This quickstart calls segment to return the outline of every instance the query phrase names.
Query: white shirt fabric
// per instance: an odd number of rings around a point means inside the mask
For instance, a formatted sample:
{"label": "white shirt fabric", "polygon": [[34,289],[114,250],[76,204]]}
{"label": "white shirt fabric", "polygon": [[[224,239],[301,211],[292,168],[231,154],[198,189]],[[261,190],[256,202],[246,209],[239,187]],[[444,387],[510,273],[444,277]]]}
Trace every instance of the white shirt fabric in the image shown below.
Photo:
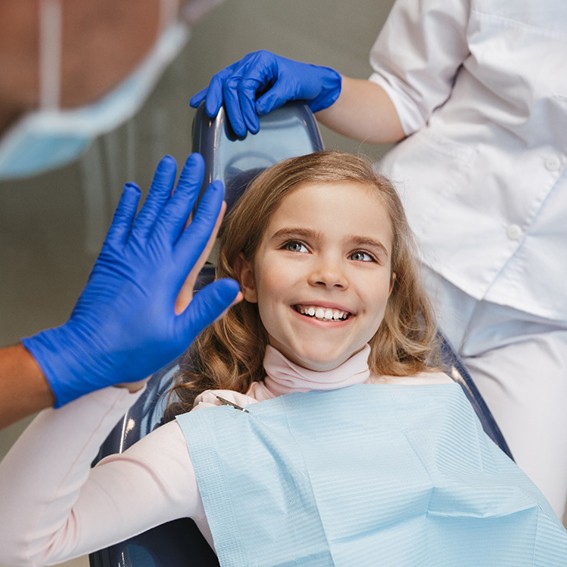
{"label": "white shirt fabric", "polygon": [[[139,396],[117,388],[109,388],[85,396],[59,409],[44,410],[32,423],[0,464],[0,563],[12,565],[43,566],[57,563],[106,547],[174,519],[188,517],[193,519],[211,546],[213,542],[184,436],[175,420],[158,428],[122,453],[107,457],[91,470],[90,465],[98,453],[99,447],[120,418]],[[404,378],[370,376],[367,364],[368,346],[336,369],[326,373],[296,372],[296,380],[290,379],[291,364],[274,349],[268,349],[265,365],[268,376],[264,382],[253,384],[247,395],[229,391],[207,391],[196,399],[196,407],[221,404],[217,396],[242,406],[292,392],[313,389],[329,389],[370,382],[416,385],[453,384],[449,377],[441,373],[430,373]],[[308,382],[314,378],[321,380],[318,384]],[[327,373],[329,383],[321,379]]]}
{"label": "white shirt fabric", "polygon": [[567,267],[567,4],[562,0],[480,0],[398,0],[371,52],[370,59],[374,72],[370,79],[384,88],[394,103],[407,138],[388,153],[378,167],[400,190],[412,228],[416,232],[425,264],[477,300],[493,302],[556,321],[567,321],[567,295],[564,284]]}

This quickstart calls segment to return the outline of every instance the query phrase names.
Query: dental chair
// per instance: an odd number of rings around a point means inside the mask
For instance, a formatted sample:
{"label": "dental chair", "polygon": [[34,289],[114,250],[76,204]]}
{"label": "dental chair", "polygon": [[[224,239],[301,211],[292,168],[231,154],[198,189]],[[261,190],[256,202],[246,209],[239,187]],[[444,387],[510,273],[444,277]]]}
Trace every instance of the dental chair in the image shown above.
{"label": "dental chair", "polygon": [[[201,153],[205,157],[206,170],[203,188],[215,178],[225,182],[227,210],[234,204],[254,177],[265,168],[283,159],[322,150],[323,144],[314,116],[306,105],[295,103],[285,106],[262,118],[260,132],[253,136],[249,135],[243,140],[235,138],[222,108],[214,122],[207,117],[203,105],[198,109],[193,122],[193,151]],[[197,567],[219,566],[219,561],[191,519],[179,519],[154,528],[130,539],[94,553],[89,556],[91,567]],[[169,390],[178,368],[178,361],[174,361],[150,378],[144,393],[110,434],[101,447],[97,461],[110,454],[122,452],[162,423]],[[444,337],[440,334],[445,371],[452,379],[460,384],[478,416],[486,433],[511,458],[511,453],[490,411],[463,365]],[[214,250],[210,262],[205,265],[198,278],[195,292],[214,279]]]}

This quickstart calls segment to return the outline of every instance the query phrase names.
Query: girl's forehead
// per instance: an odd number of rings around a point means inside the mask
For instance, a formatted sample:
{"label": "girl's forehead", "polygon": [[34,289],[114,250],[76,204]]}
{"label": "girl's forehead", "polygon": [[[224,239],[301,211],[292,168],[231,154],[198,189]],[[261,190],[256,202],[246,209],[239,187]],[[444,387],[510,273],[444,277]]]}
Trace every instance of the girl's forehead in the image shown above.
{"label": "girl's forehead", "polygon": [[313,227],[324,232],[343,231],[351,233],[357,232],[363,234],[369,233],[379,235],[390,242],[392,238],[391,222],[382,196],[378,188],[372,185],[353,181],[340,181],[338,182],[317,182],[303,183],[293,188],[281,201],[274,211],[267,225],[265,236],[269,237],[269,233],[288,223]]}
{"label": "girl's forehead", "polygon": [[283,209],[288,211],[299,205],[316,205],[331,208],[348,204],[361,211],[365,206],[380,211],[387,215],[388,211],[385,205],[384,198],[377,186],[366,183],[351,181],[343,181],[329,182],[309,182],[296,185],[284,196],[275,210],[274,214]]}

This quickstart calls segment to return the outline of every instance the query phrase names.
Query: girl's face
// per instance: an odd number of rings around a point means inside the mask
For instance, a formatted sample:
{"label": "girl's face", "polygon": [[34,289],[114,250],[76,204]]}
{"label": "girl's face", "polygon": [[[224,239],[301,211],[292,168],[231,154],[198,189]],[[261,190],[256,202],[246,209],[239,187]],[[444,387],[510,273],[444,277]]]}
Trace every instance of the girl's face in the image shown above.
{"label": "girl's face", "polygon": [[258,304],[260,316],[269,337],[269,343],[292,361],[307,369],[322,371],[334,369],[358,351],[373,337],[382,321],[393,281],[391,269],[392,229],[386,210],[373,188],[354,182],[302,184],[284,198],[269,222],[253,261],[243,263],[240,275],[245,300]]}

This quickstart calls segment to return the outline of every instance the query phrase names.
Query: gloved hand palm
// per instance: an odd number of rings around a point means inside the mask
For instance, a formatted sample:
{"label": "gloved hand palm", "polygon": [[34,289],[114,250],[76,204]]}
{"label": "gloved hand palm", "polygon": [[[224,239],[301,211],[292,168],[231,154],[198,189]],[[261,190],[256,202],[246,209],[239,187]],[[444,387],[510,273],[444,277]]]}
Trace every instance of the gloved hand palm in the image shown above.
{"label": "gloved hand palm", "polygon": [[134,219],[141,192],[134,184],[126,185],[106,240],[88,281],[67,323],[60,327],[42,332],[23,341],[25,347],[33,354],[43,371],[56,397],[56,407],[87,393],[120,382],[138,381],[145,378],[181,354],[201,330],[219,316],[236,299],[239,284],[231,280],[219,280],[200,291],[181,314],[174,313],[176,300],[189,272],[199,270],[205,260],[202,256],[222,206],[224,192],[221,183],[215,182],[209,186],[189,227],[185,229],[186,221],[201,187],[204,169],[202,158],[195,154],[188,159],[172,196],[176,172],[175,160],[166,156],[159,164],[147,199],[138,216]]}
{"label": "gloved hand palm", "polygon": [[215,118],[223,102],[231,125],[236,135],[240,137],[246,136],[247,132],[256,133],[260,130],[258,117],[264,115],[292,100],[303,100],[307,102],[311,110],[316,112],[332,105],[340,95],[341,87],[341,76],[333,69],[295,61],[276,55],[267,51],[260,51],[251,53],[218,73],[212,78],[208,87],[195,95],[190,102],[191,106],[196,107],[204,100],[208,117]]}

